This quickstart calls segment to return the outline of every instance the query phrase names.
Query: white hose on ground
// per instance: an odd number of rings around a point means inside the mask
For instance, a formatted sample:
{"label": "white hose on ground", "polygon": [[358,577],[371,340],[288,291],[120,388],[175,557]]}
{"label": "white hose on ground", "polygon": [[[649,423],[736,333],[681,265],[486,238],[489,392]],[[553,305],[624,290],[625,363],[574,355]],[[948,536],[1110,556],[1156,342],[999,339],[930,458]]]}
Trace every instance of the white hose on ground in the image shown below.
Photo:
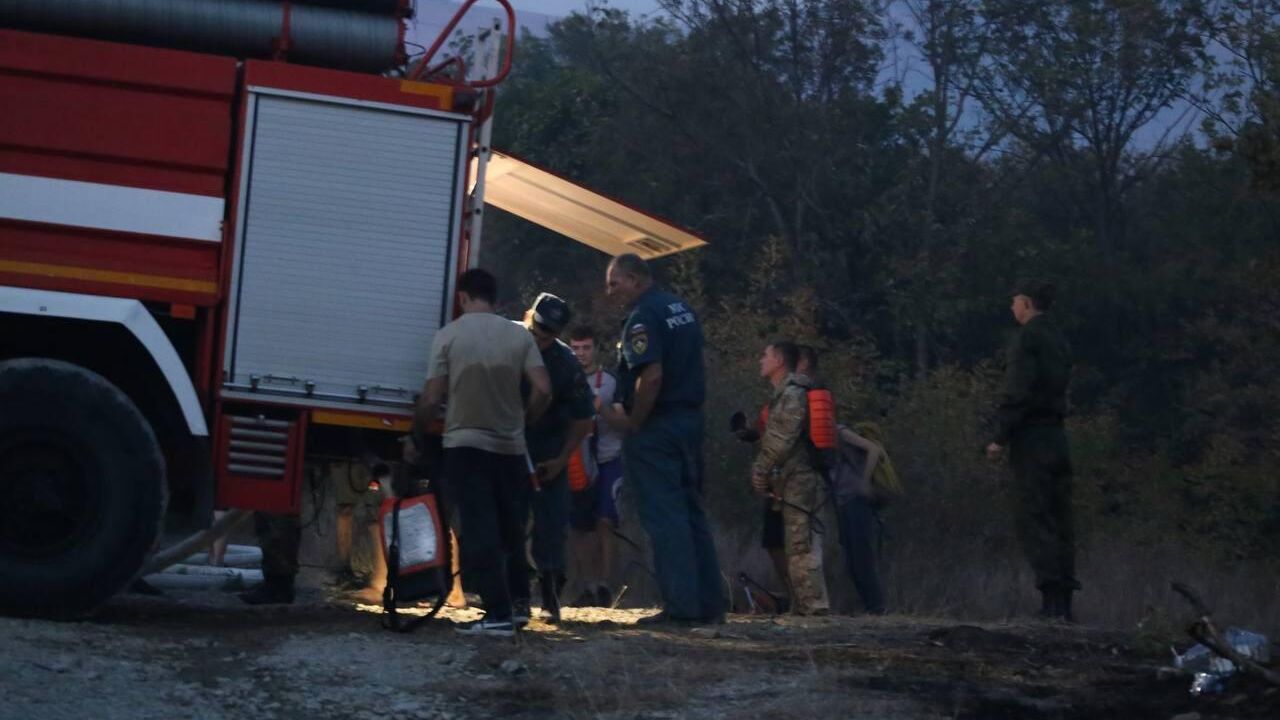
{"label": "white hose on ground", "polygon": [[208,529],[198,532],[171,546],[155,553],[145,566],[142,574],[146,575],[159,572],[172,565],[180,562],[192,553],[207,549],[213,542],[225,536],[242,522],[251,516],[251,511],[243,510],[232,510],[215,520]]}
{"label": "white hose on ground", "polygon": [[[227,568],[212,568],[204,566],[191,566],[179,565],[173,566],[162,572],[145,575],[143,579],[150,585],[161,590],[205,590],[210,591],[243,590],[263,582],[261,570],[251,570]],[[208,571],[223,570],[228,572],[222,573],[208,572]]]}
{"label": "white hose on ground", "polygon": [[[260,567],[262,559],[262,553],[260,548],[256,546],[240,545],[228,545],[225,552],[222,565],[228,567],[249,568]],[[209,565],[209,556],[213,549],[207,551],[199,551],[188,556],[179,562],[186,565]]]}

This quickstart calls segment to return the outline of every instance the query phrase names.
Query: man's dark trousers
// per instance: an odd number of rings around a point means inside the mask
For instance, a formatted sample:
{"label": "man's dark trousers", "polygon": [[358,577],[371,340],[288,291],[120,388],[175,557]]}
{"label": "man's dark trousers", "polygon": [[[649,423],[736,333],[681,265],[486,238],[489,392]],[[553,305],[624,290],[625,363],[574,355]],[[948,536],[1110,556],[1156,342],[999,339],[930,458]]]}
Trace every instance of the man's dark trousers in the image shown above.
{"label": "man's dark trousers", "polygon": [[1014,476],[1013,495],[1016,529],[1020,543],[1035,575],[1037,588],[1043,591],[1079,589],[1075,574],[1075,545],[1072,503],[1072,474],[1067,437],[1061,421],[1023,426],[1014,432],[1009,446],[1010,460]]}
{"label": "man's dark trousers", "polygon": [[255,533],[263,552],[262,569],[265,584],[275,588],[293,588],[299,566],[298,562],[301,538],[301,523],[298,515],[255,512],[254,517]]}
{"label": "man's dark trousers", "polygon": [[840,535],[846,562],[846,567],[867,612],[882,615],[885,611],[883,592],[877,565],[879,541],[879,517],[871,499],[860,496],[856,496],[839,505],[837,512]]}
{"label": "man's dark trousers", "polygon": [[640,430],[627,437],[624,443],[624,465],[628,480],[635,493],[640,518],[653,546],[655,569],[666,612],[673,619],[708,620],[721,616],[725,610],[721,574],[714,542],[700,496],[703,419],[700,411],[691,408],[665,410],[652,415]]}
{"label": "man's dark trousers", "polygon": [[539,491],[533,493],[533,533],[531,553],[539,574],[552,574],[558,578],[564,574],[566,563],[566,546],[568,538],[571,499],[566,470],[553,478],[539,482]]}
{"label": "man's dark trousers", "polygon": [[481,596],[487,617],[493,620],[508,620],[512,616],[512,600],[528,600],[530,594],[528,570],[525,552],[525,531],[528,517],[530,488],[525,458],[521,455],[505,455],[463,447],[445,449],[444,468],[449,501],[457,507],[460,527],[458,527],[461,561],[469,582]]}

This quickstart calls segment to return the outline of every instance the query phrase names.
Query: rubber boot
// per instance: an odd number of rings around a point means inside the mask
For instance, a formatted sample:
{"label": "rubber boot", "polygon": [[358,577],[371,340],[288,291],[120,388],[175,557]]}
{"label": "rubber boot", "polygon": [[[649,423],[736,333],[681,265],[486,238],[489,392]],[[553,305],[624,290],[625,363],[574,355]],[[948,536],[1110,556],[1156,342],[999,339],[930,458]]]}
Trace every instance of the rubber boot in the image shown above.
{"label": "rubber boot", "polygon": [[1059,593],[1055,587],[1047,586],[1040,590],[1042,597],[1042,606],[1037,616],[1042,619],[1053,619],[1060,615],[1059,605],[1060,607]]}
{"label": "rubber boot", "polygon": [[1058,598],[1057,614],[1059,618],[1068,623],[1075,623],[1072,607],[1073,588],[1066,588],[1059,591]]}
{"label": "rubber boot", "polygon": [[538,576],[542,599],[542,609],[547,623],[558,624],[561,619],[561,610],[559,596],[560,583],[554,573],[544,573]]}

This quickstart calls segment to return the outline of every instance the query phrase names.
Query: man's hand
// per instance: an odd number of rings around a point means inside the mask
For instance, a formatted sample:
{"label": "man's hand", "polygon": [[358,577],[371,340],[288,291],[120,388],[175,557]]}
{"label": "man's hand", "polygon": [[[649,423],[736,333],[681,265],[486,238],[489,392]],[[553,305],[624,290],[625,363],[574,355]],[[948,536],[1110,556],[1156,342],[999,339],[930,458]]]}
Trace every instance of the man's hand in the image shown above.
{"label": "man's hand", "polygon": [[620,433],[627,434],[634,432],[635,428],[630,418],[618,404],[607,406],[602,404],[599,408],[599,416],[609,427]]}
{"label": "man's hand", "polygon": [[536,467],[537,476],[541,479],[546,480],[550,480],[559,476],[565,469],[567,465],[567,460],[558,457],[551,460],[538,463]]}
{"label": "man's hand", "polygon": [[1001,458],[1004,450],[1003,446],[997,443],[993,442],[986,447],[986,454],[989,460],[995,461]]}
{"label": "man's hand", "polygon": [[402,459],[406,464],[415,465],[420,461],[420,454],[411,436],[406,435],[401,438],[402,450]]}
{"label": "man's hand", "polygon": [[766,477],[758,473],[753,473],[751,480],[751,486],[756,493],[762,496],[768,495],[769,486]]}

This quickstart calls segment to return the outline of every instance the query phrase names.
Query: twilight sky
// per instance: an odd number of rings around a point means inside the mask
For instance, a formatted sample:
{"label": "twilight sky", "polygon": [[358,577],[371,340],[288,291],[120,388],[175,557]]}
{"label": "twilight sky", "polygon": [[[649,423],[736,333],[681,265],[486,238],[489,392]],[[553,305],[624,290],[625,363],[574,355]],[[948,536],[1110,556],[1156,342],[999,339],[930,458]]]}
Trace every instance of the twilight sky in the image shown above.
{"label": "twilight sky", "polygon": [[[511,0],[518,14],[522,9],[549,15],[566,15],[572,12],[582,10],[586,5],[586,0]],[[645,14],[657,9],[659,3],[655,0],[611,0],[608,5],[630,11],[633,14]]]}
{"label": "twilight sky", "polygon": [[[511,0],[519,25],[539,34],[546,25],[575,11],[584,11],[587,7],[588,0]],[[410,23],[408,39],[420,45],[427,45],[436,38],[440,30],[454,15],[462,0],[417,0],[417,18]],[[460,28],[469,32],[486,23],[486,18],[501,15],[497,3],[490,0],[480,0],[461,23]],[[624,9],[638,17],[657,11],[658,0],[607,0],[611,6]]]}
{"label": "twilight sky", "polygon": [[[541,34],[546,25],[575,11],[586,10],[589,2],[602,3],[626,10],[637,17],[660,12],[658,0],[510,0],[517,14],[518,23],[536,34]],[[929,83],[928,70],[909,43],[899,42],[886,47],[885,58],[879,73],[879,83],[900,83],[909,98]],[[421,45],[430,45],[463,0],[418,0],[418,17],[410,26],[407,39]],[[1155,121],[1139,132],[1137,142],[1138,146],[1149,146],[1159,141],[1165,133],[1172,129],[1175,136],[1195,126],[1201,115],[1184,103],[1179,103],[1160,114]],[[486,24],[486,17],[496,17],[497,2],[481,0],[459,26],[466,31]],[[889,18],[909,24],[909,20],[895,3],[889,7]]]}

